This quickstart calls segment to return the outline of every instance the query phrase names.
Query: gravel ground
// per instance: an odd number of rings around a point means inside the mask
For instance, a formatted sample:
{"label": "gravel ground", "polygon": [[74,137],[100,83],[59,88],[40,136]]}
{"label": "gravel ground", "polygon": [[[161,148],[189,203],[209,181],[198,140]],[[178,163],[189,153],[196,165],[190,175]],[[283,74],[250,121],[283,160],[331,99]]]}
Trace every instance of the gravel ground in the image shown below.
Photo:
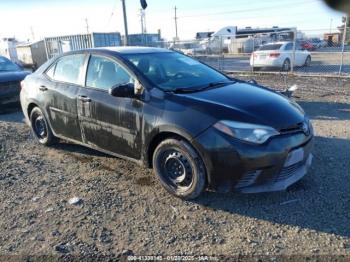
{"label": "gravel ground", "polygon": [[[209,255],[229,259],[256,259],[261,256],[282,258],[303,259],[318,257],[327,261],[331,255],[338,259],[350,259],[350,103],[350,80],[288,78],[288,84],[299,83],[300,89],[296,92],[297,100],[311,117],[316,134],[313,165],[308,175],[285,192],[246,195],[237,193],[223,194],[208,192],[195,201],[183,201],[167,194],[156,181],[152,172],[126,161],[75,145],[63,142],[50,148],[43,147],[34,142],[29,129],[22,121],[23,117],[20,112],[0,114],[0,261],[7,257],[15,259],[31,256],[34,260],[48,256],[52,259],[107,258],[118,259],[130,255]],[[276,87],[283,86],[283,76],[262,76],[255,78],[261,83]],[[78,197],[74,204],[70,203],[72,197]]]}

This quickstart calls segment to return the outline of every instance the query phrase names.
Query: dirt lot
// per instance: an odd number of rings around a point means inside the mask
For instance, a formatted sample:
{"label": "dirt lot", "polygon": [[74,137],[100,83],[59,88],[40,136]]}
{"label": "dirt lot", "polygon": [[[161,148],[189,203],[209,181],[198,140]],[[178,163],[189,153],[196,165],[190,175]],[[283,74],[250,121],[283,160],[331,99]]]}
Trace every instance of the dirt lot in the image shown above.
{"label": "dirt lot", "polygon": [[[312,119],[316,134],[313,166],[305,178],[285,192],[247,195],[235,193],[223,194],[208,192],[195,201],[186,202],[168,195],[156,181],[151,171],[142,168],[132,163],[112,157],[78,146],[62,142],[54,147],[46,148],[35,143],[19,112],[0,114],[0,261],[7,257],[16,259],[22,256],[51,256],[57,259],[62,256],[67,259],[86,257],[102,259],[108,257],[114,259],[128,254],[143,255],[223,255],[225,259],[262,256],[295,259],[319,256],[327,261],[329,255],[346,256],[350,259],[350,88],[349,80],[296,78],[288,80],[288,84],[299,83],[301,88],[296,92],[297,99]],[[277,87],[283,86],[283,78],[279,76],[256,77],[259,82]],[[68,204],[71,197],[78,197],[82,200],[76,205]]]}

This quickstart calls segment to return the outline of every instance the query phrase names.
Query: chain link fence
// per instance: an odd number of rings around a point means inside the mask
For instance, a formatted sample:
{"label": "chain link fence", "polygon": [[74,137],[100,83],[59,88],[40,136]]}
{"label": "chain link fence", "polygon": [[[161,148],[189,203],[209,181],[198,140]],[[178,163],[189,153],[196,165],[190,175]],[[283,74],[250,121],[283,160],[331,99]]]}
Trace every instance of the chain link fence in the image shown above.
{"label": "chain link fence", "polygon": [[262,33],[239,35],[233,38],[229,37],[214,37],[205,39],[201,39],[182,41],[163,42],[158,45],[167,48],[180,52],[193,57],[213,67],[225,72],[247,74],[272,74],[285,73],[289,75],[306,76],[311,76],[350,77],[350,27],[345,30],[340,27],[332,33],[324,33],[320,30],[308,30],[307,34],[294,30],[269,33]]}

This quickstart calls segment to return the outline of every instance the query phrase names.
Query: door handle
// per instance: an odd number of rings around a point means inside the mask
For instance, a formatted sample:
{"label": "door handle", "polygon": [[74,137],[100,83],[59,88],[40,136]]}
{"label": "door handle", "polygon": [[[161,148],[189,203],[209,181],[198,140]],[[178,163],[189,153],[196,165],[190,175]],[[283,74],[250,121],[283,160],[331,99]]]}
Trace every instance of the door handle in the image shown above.
{"label": "door handle", "polygon": [[40,92],[41,91],[47,91],[48,89],[46,86],[42,85],[39,87]]}
{"label": "door handle", "polygon": [[78,96],[78,99],[82,101],[83,102],[91,102],[91,99],[89,97],[85,96]]}

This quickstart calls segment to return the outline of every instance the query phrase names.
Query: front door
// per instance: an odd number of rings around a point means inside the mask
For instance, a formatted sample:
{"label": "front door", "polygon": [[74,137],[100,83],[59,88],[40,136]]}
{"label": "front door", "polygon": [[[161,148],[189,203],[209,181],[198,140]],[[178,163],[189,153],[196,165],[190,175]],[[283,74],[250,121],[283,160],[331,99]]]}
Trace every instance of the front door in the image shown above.
{"label": "front door", "polygon": [[78,108],[79,120],[81,125],[83,141],[91,146],[96,147],[121,155],[136,159],[140,159],[141,155],[141,146],[142,102],[131,98],[114,97],[108,93],[108,89],[119,84],[132,83],[135,79],[126,69],[113,59],[102,56],[92,55],[89,60],[86,78],[86,86],[79,89],[78,100]]}

